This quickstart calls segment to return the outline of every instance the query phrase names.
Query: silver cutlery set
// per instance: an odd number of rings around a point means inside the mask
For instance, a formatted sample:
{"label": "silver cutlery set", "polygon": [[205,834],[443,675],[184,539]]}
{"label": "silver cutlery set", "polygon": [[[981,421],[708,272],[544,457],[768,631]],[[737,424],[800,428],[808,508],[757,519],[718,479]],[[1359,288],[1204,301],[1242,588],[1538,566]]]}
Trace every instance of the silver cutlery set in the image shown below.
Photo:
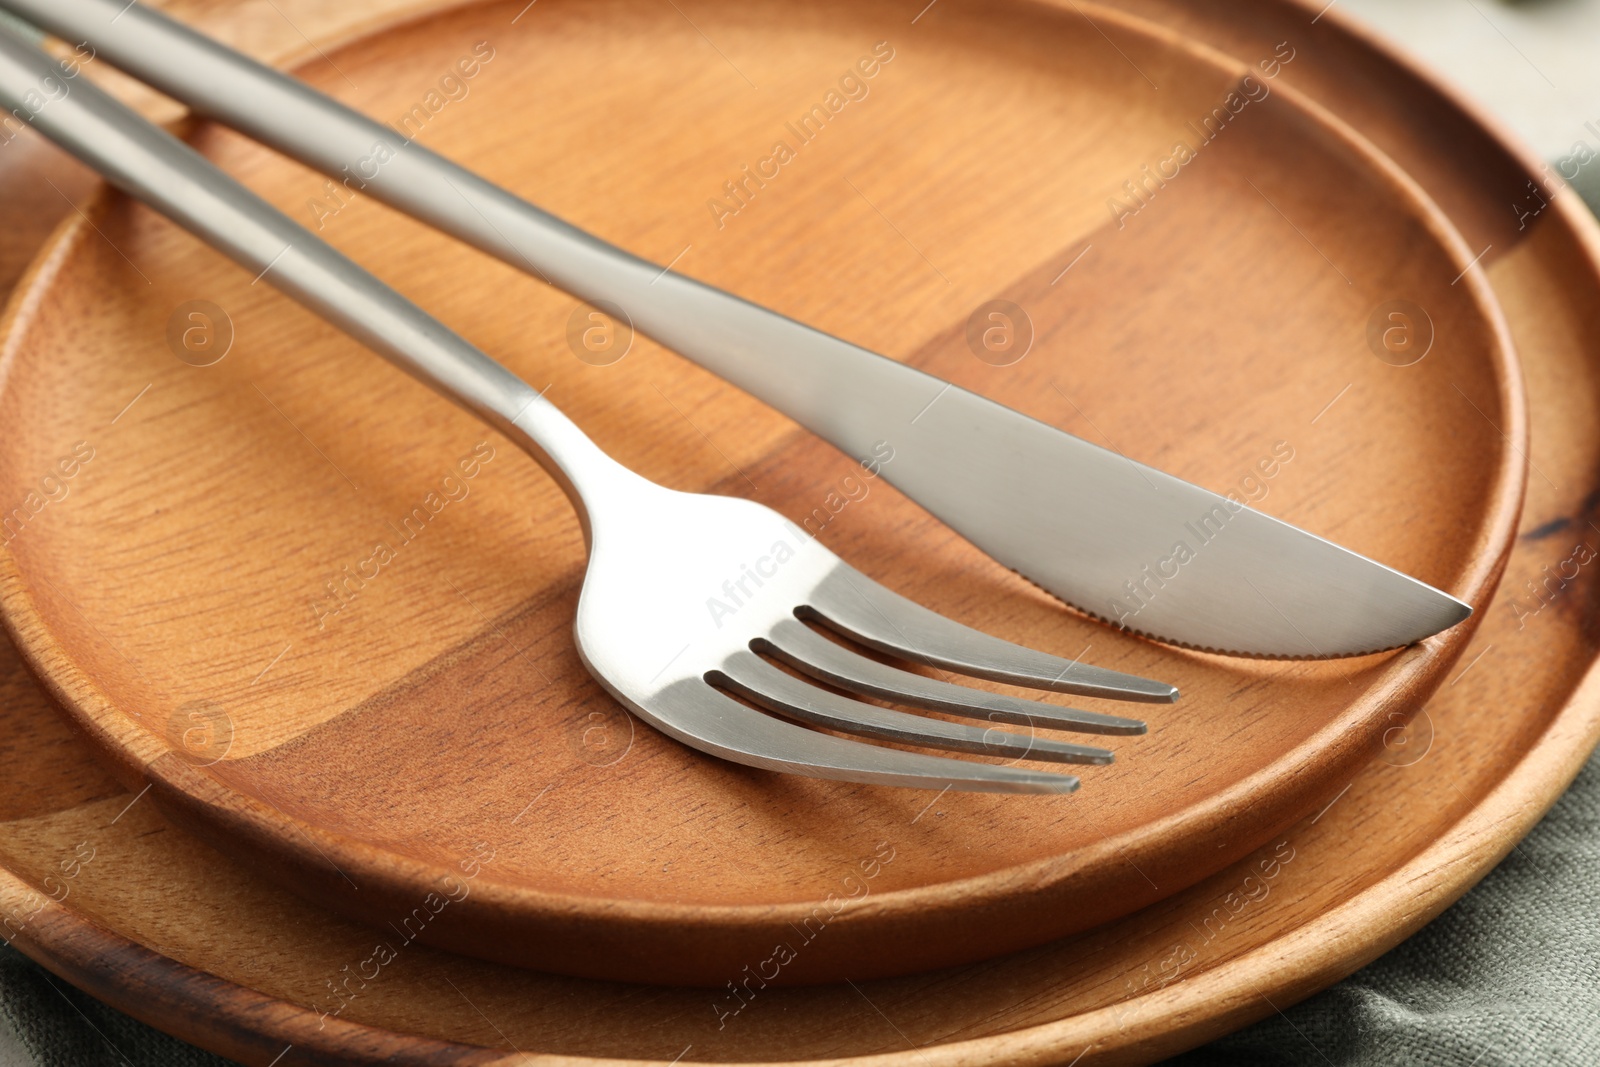
{"label": "silver cutlery set", "polygon": [[[1108,764],[1111,751],[1047,738],[1039,730],[1115,735],[1144,733],[1145,723],[961,686],[881,663],[851,645],[909,663],[1044,691],[1138,702],[1175,701],[1174,687],[1021,647],[969,628],[909,601],[857,571],[784,515],[749,500],[676,491],[653,483],[612,460],[537,390],[170,135],[50,57],[39,45],[0,24],[0,105],[104,176],[509,437],[540,463],[568,494],[586,534],[590,558],[575,618],[575,644],[590,673],[622,704],[668,735],[714,756],[770,770],[874,784],[1012,792],[1070,792],[1076,777],[1017,766],[1016,760]],[[572,226],[379,123],[152,10],[125,0],[0,0],[0,10],[95,54],[194,110],[334,178],[359,159],[381,160],[361,191],[585,301],[619,309],[636,329],[757,397],[858,460],[888,441],[895,455],[880,475],[983,551],[1079,610],[1163,643],[1239,656],[1324,659],[1406,646],[1465,620],[1471,608],[1447,594],[1330,542],[929,375],[630,254]],[[1211,533],[1133,617],[1115,607],[1198,524]],[[1005,763],[969,761],[869,743],[855,737],[1003,758]],[[888,703],[980,720],[981,727],[884,707]]]}

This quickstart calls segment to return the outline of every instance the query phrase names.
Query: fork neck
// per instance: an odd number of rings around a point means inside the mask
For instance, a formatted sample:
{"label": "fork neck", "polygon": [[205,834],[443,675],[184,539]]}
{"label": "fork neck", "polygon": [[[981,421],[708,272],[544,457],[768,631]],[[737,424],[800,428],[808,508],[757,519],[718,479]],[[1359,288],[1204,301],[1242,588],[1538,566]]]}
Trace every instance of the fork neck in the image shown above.
{"label": "fork neck", "polygon": [[529,454],[557,482],[572,503],[583,531],[586,550],[592,547],[592,512],[605,500],[616,500],[623,489],[651,483],[607,454],[565,414],[541,394],[518,379],[513,379],[519,388],[506,392],[503,404],[497,403],[490,409],[475,406],[477,413]]}

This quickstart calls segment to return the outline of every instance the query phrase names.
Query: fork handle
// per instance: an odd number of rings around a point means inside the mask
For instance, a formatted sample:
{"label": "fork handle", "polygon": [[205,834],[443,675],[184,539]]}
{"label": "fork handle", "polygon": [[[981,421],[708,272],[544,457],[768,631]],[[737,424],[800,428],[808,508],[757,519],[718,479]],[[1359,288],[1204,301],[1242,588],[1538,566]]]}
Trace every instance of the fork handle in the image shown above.
{"label": "fork handle", "polygon": [[482,417],[531,453],[567,491],[589,533],[583,486],[611,472],[623,471],[553,405],[516,375],[216,167],[188,145],[159,128],[0,23],[0,116],[21,118],[124,191],[151,206],[266,281],[339,326],[429,386]]}

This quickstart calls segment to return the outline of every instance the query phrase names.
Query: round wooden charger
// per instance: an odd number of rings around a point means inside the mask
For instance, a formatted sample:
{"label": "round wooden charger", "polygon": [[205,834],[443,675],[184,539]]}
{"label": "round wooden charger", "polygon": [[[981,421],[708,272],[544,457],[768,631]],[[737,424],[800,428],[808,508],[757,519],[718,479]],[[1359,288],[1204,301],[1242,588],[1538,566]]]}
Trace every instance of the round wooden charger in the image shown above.
{"label": "round wooden charger", "polygon": [[[1600,375],[1585,346],[1595,327],[1600,237],[1583,207],[1561,192],[1521,232],[1501,209],[1536,171],[1470,111],[1327,14],[1310,30],[1311,8],[1243,3],[1221,9],[1140,5],[1227,49],[1298,27],[1301,41],[1294,77],[1422,176],[1482,256],[1523,356],[1533,425],[1534,479],[1505,584],[1461,666],[1417,720],[1336,799],[1242,862],[1146,910],[1090,933],[982,965],[911,978],[802,989],[754,986],[736,1001],[705,992],[553,978],[455,957],[391,936],[380,954],[371,933],[266,885],[167,827],[145,793],[120,793],[9,655],[4,659],[6,746],[0,783],[0,899],[9,939],[66,977],[163,1028],[250,1062],[516,1063],[605,1057],[703,1062],[843,1061],[916,1049],[916,1063],[1131,1063],[1164,1056],[1285,1005],[1351,971],[1422,925],[1492,867],[1559,794],[1596,743],[1595,588],[1585,572],[1565,580],[1594,512],[1590,489],[1600,471]],[[72,174],[51,158],[10,155],[0,161],[5,182],[45,177],[70,190]],[[1343,401],[1383,403],[1381,391],[1352,389]],[[1557,575],[1536,599],[1524,584]]]}
{"label": "round wooden charger", "polygon": [[[574,975],[721,986],[778,967],[788,983],[911,973],[1027,947],[1122,916],[1235,862],[1342,787],[1436,684],[1470,635],[1465,626],[1401,653],[1338,663],[1258,663],[1163,648],[1074,616],[772,411],[643,339],[605,366],[573,341],[577,302],[232,135],[205,128],[199,147],[543,387],[620,460],[668,486],[749,494],[800,520],[821,514],[823,538],[846,559],[934,609],[1017,641],[1178,684],[1186,695],[1069,798],[932,795],[770,774],[707,758],[631,721],[582,669],[569,635],[584,560],[578,527],[555,485],[488,431],[152,213],[117,200],[52,246],[8,321],[0,501],[17,501],[3,555],[4,608],[23,651],[130,785],[183,827],[302,894],[374,926],[465,953]],[[952,4],[912,27],[898,5],[708,5],[696,11],[609,0],[468,6],[314,57],[302,74],[581,225],[646,254],[1326,535],[1482,606],[1507,553],[1523,491],[1524,412],[1507,333],[1472,251],[1406,175],[1280,83],[1299,58],[1288,43],[1248,65],[1098,9],[1121,43],[1069,5]],[[1034,338],[1001,360],[969,342],[971,316],[993,299],[1021,306]],[[1383,348],[1392,309],[1408,309],[1417,337]]]}

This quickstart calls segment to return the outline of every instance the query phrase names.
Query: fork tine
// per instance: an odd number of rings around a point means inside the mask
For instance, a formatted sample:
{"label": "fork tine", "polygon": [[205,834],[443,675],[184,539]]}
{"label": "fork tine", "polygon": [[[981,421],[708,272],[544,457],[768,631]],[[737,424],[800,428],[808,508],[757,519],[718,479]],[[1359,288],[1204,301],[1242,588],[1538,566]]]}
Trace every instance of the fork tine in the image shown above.
{"label": "fork tine", "polygon": [[888,700],[996,722],[1040,726],[1099,734],[1144,734],[1147,724],[1138,720],[1061,707],[935,680],[880,664],[832,642],[812,631],[797,619],[783,619],[774,624],[766,638],[756,640],[757,650],[769,652],[797,670],[843,689]]}
{"label": "fork tine", "polygon": [[1067,763],[1110,764],[1115,756],[1108,750],[998,730],[969,726],[883,708],[836,695],[779,670],[752,652],[736,653],[725,661],[715,681],[738,695],[779,714],[832,729],[878,739],[1016,759],[1033,759]]}
{"label": "fork tine", "polygon": [[1068,793],[1077,789],[1080,781],[1074,776],[892,749],[818,731],[748,708],[702,678],[688,677],[656,694],[652,701],[695,710],[695,729],[689,736],[669,722],[645,716],[669,734],[698,749],[747,766],[813,777],[876,785],[1002,793]]}
{"label": "fork tine", "polygon": [[901,596],[841,562],[818,586],[801,612],[864,645],[892,655],[977,677],[1057,692],[1140,702],[1166,703],[1178,700],[1178,690],[1170,685],[1039,652],[967,627]]}

